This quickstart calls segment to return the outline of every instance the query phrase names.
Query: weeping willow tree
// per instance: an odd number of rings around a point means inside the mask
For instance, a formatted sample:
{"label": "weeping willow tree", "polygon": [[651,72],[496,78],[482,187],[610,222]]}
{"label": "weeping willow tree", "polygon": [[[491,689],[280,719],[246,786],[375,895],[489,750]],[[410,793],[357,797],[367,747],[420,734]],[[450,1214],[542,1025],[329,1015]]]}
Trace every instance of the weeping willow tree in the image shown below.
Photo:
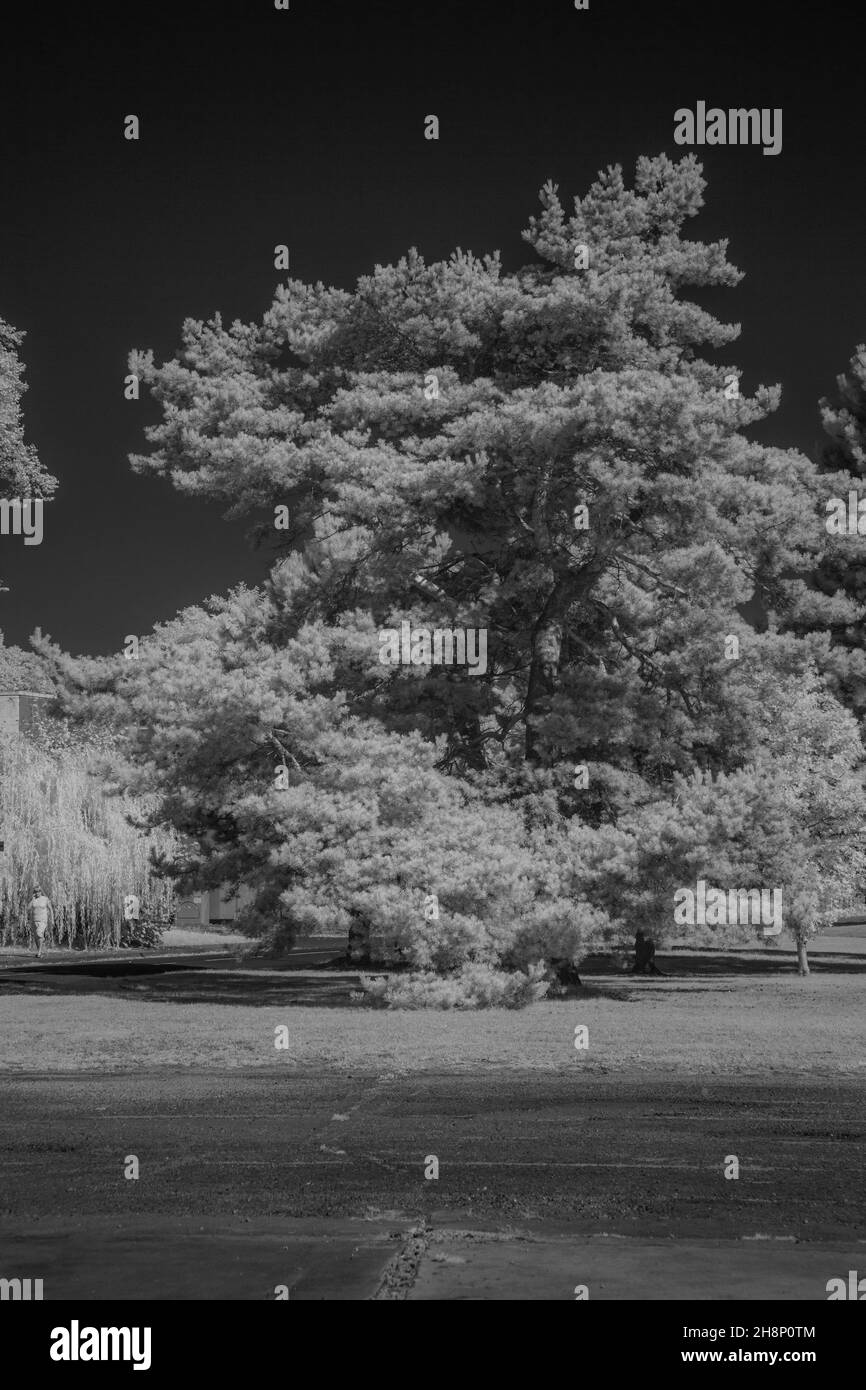
{"label": "weeping willow tree", "polygon": [[140,898],[142,916],[166,920],[171,909],[172,883],[155,875],[151,851],[160,856],[173,847],[166,832],[145,832],[136,825],[147,808],[138,800],[112,794],[95,770],[98,760],[94,753],[61,738],[35,740],[18,736],[0,740],[0,838],[5,842],[0,857],[0,943],[20,943],[28,939],[27,907],[37,884],[50,896],[55,912],[54,942],[60,946],[99,947],[119,944],[124,895],[135,894]]}

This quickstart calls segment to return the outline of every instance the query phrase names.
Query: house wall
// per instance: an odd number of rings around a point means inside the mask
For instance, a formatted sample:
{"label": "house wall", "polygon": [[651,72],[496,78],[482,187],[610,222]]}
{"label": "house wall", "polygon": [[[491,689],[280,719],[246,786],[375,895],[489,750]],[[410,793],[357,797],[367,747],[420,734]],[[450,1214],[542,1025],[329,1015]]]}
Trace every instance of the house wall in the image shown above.
{"label": "house wall", "polygon": [[23,693],[18,696],[19,706],[19,732],[24,732],[32,726],[34,714],[41,697]]}
{"label": "house wall", "polygon": [[243,884],[235,894],[225,884],[222,887],[176,899],[176,923],[178,927],[195,928],[212,924],[230,923],[235,921],[240,912],[253,898],[253,892]]}
{"label": "house wall", "polygon": [[40,702],[53,697],[36,693],[7,691],[0,693],[0,734],[15,734],[27,731],[32,725],[35,710]]}
{"label": "house wall", "polygon": [[1,693],[0,698],[0,735],[9,734],[17,734],[19,730],[19,696],[15,694]]}
{"label": "house wall", "polygon": [[210,891],[207,895],[207,903],[208,921],[213,923],[220,922],[232,922],[236,920],[240,912],[247,906],[254,896],[251,890],[242,884],[235,894],[227,886],[223,885],[219,888]]}

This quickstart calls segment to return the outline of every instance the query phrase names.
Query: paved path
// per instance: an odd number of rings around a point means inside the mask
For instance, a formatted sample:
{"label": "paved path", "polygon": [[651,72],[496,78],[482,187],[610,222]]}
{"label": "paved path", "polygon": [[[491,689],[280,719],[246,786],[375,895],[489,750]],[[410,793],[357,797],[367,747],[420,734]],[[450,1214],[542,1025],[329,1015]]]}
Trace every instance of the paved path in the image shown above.
{"label": "paved path", "polygon": [[[270,1298],[283,1283],[296,1298],[574,1298],[574,1285],[588,1284],[591,1297],[824,1298],[826,1280],[866,1266],[862,1180],[865,1125],[862,1081],[762,1085],[751,1081],[598,1078],[492,1071],[486,1075],[418,1075],[408,1078],[286,1073],[186,1073],[179,1069],[161,1073],[0,1077],[0,1277],[43,1277],[47,1297],[189,1297]],[[726,1181],[723,1170],[728,1155],[739,1159],[740,1178]],[[139,1179],[122,1176],[131,1154],[139,1159]],[[439,1179],[424,1178],[435,1155]]]}

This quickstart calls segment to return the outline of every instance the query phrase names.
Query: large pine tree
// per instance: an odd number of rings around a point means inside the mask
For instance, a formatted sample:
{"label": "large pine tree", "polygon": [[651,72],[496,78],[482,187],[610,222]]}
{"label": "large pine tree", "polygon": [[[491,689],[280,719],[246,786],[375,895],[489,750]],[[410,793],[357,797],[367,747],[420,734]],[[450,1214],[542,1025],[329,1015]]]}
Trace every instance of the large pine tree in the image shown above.
{"label": "large pine tree", "polygon": [[[286,551],[260,591],[243,591],[215,609],[220,634],[194,615],[160,636],[152,662],[131,663],[121,682],[144,715],[161,692],[180,713],[170,735],[141,726],[136,755],[164,778],[167,812],[197,843],[214,872],[244,871],[245,809],[264,795],[265,764],[232,745],[231,728],[253,730],[257,748],[277,738],[303,789],[319,789],[329,760],[355,760],[339,720],[393,763],[397,745],[415,766],[418,734],[437,752],[427,775],[451,774],[488,809],[509,808],[528,835],[547,835],[551,865],[566,844],[579,854],[577,881],[531,890],[557,916],[560,900],[588,891],[608,923],[618,916],[611,890],[624,866],[661,902],[677,880],[651,830],[667,816],[682,776],[732,774],[752,765],[761,739],[756,689],[796,683],[829,659],[824,631],[834,600],[807,584],[827,545],[818,471],[805,456],[752,443],[745,431],[775,406],[776,390],[740,396],[737,371],[706,360],[739,333],[684,297],[689,287],[735,286],[741,275],[726,259],[726,244],[687,240],[682,229],[701,209],[704,184],[699,165],[692,157],[640,159],[632,189],[609,167],[568,215],[550,183],[524,236],[535,260],[509,275],[498,258],[461,252],[431,266],[415,251],[344,290],[289,281],[256,324],[186,321],[178,357],[161,365],[139,350],[129,361],[162,407],[163,420],[148,430],[151,453],[133,458],[134,468],[168,477],[179,491],[221,500],[230,516],[290,513]],[[406,620],[414,626],[486,629],[489,666],[483,675],[455,668],[380,665],[378,633]],[[295,886],[323,871],[329,849],[318,840],[284,878],[287,826],[270,805],[255,816],[255,834],[273,844],[255,867],[293,913]],[[198,661],[209,673],[209,715],[223,742],[212,741],[174,686],[173,668]],[[757,633],[742,616],[750,602],[769,614],[767,633]],[[776,636],[797,623],[803,635]]]}

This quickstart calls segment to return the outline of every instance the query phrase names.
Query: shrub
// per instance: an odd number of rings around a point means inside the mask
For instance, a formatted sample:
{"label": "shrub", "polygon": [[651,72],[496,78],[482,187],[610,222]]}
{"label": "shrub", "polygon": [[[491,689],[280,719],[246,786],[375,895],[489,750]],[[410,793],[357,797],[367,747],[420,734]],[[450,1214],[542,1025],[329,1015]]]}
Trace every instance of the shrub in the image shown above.
{"label": "shrub", "polygon": [[537,962],[561,960],[577,964],[586,951],[586,943],[601,943],[613,928],[607,915],[583,899],[576,897],[571,901],[563,901],[534,903],[523,912],[513,931],[512,940],[504,962],[512,968],[525,969]]}
{"label": "shrub", "polygon": [[465,963],[461,969],[443,976],[431,970],[389,977],[372,977],[363,979],[363,987],[371,998],[393,1008],[416,1009],[484,1008],[488,1007],[521,1008],[546,995],[550,984],[544,979],[545,967],[543,961],[531,966],[527,971],[499,971],[486,963]]}

